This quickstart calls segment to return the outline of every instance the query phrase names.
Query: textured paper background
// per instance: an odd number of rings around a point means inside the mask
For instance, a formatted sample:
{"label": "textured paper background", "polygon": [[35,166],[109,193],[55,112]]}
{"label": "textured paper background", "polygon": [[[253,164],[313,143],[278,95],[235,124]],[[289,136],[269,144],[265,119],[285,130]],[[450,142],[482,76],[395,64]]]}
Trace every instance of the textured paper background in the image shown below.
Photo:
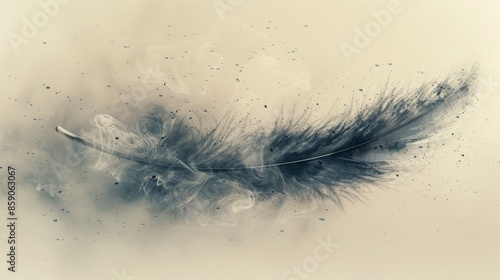
{"label": "textured paper background", "polygon": [[[355,27],[364,28],[374,20],[372,13],[387,9],[389,1],[179,1],[68,1],[26,38],[23,34],[24,18],[33,21],[33,16],[44,10],[38,1],[1,1],[0,54],[1,166],[14,165],[18,170],[19,225],[18,230],[18,273],[7,272],[4,260],[0,268],[1,279],[301,279],[286,272],[309,262],[318,264],[304,273],[302,279],[495,279],[500,278],[500,186],[496,176],[500,166],[499,116],[500,57],[498,32],[500,5],[493,1],[399,1],[399,12],[357,53],[347,57],[340,51],[342,42],[354,44]],[[202,90],[202,78],[173,89],[159,83],[154,100],[187,111],[209,109],[204,117],[218,119],[229,106],[228,101],[238,95],[248,104],[237,109],[267,124],[282,104],[321,102],[312,116],[321,116],[336,99],[338,105],[380,90],[387,80],[404,85],[439,76],[474,62],[480,67],[480,97],[476,105],[445,134],[455,133],[443,143],[437,142],[426,160],[383,190],[375,188],[362,203],[346,204],[343,212],[334,206],[327,206],[283,223],[242,219],[239,226],[201,227],[183,224],[156,224],[142,208],[105,205],[110,202],[99,200],[101,190],[114,180],[96,170],[88,177],[87,188],[71,192],[68,205],[38,192],[32,174],[73,162],[68,155],[73,147],[54,132],[55,125],[90,128],[89,121],[96,113],[107,113],[125,117],[136,112],[121,108],[119,92],[144,89],[144,83],[136,77],[155,77],[171,70],[168,60],[161,60],[164,53],[171,53],[179,64],[176,70],[181,77],[188,72],[210,81],[207,91]],[[323,261],[311,260],[321,243],[318,239],[335,241],[339,246]],[[66,183],[83,168],[77,163],[62,173]],[[225,61],[216,76],[205,67],[208,61]],[[199,47],[210,41],[218,42],[217,53],[205,52]],[[2,226],[1,255],[7,250],[5,230]],[[150,99],[137,97],[138,110]],[[5,195],[3,191],[0,214],[4,215]],[[13,44],[12,33],[25,39]],[[247,66],[242,75],[235,63]],[[248,56],[259,56],[252,65]]]}

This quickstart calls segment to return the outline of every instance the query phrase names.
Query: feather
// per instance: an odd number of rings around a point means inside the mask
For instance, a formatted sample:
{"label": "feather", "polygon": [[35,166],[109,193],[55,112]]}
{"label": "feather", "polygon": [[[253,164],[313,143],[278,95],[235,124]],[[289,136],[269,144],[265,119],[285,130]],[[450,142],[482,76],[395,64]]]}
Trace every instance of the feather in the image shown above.
{"label": "feather", "polygon": [[399,155],[411,157],[411,144],[427,139],[456,119],[455,113],[468,106],[475,79],[475,70],[451,76],[440,82],[429,82],[410,92],[399,89],[386,90],[375,104],[367,107],[352,115],[348,113],[333,117],[314,126],[304,121],[304,116],[279,116],[270,132],[243,133],[245,123],[238,123],[227,117],[213,130],[203,134],[199,129],[189,127],[184,119],[179,119],[168,113],[164,108],[156,107],[148,114],[137,121],[136,126],[130,128],[108,115],[97,115],[93,121],[98,130],[78,136],[59,126],[55,130],[69,139],[118,158],[122,167],[120,178],[123,186],[130,190],[129,199],[146,197],[153,208],[179,213],[198,212],[213,213],[222,207],[229,208],[235,213],[251,208],[257,202],[269,200],[280,206],[292,199],[305,203],[315,200],[331,200],[342,206],[342,201],[356,199],[363,187],[377,185],[389,174],[401,169],[401,161],[393,159]]}

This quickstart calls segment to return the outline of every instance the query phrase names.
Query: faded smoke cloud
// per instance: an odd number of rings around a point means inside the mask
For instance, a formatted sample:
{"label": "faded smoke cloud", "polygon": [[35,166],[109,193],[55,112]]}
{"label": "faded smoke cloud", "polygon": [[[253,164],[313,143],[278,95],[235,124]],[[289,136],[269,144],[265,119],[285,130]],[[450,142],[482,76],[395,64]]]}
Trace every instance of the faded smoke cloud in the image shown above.
{"label": "faded smoke cloud", "polygon": [[[87,1],[37,0],[29,1],[0,1],[0,168],[0,216],[6,221],[6,167],[16,167],[18,233],[19,279],[93,279],[278,279],[282,278],[339,279],[406,279],[414,271],[426,279],[479,279],[500,273],[492,260],[498,259],[498,185],[495,175],[498,169],[498,60],[498,3],[490,1],[484,5],[470,1],[355,1],[161,0]],[[452,110],[437,120],[453,120],[437,138],[427,141],[424,136],[443,127],[431,125],[422,135],[407,134],[402,144],[373,143],[370,155],[358,153],[327,163],[340,163],[348,158],[358,172],[376,180],[356,188],[357,197],[344,197],[341,208],[321,198],[310,199],[295,192],[321,176],[306,177],[284,184],[278,174],[295,174],[297,169],[258,169],[237,173],[239,179],[221,177],[220,172],[201,170],[216,157],[191,154],[187,139],[201,140],[215,130],[221,158],[236,166],[281,161],[283,153],[271,144],[319,154],[310,140],[334,140],[322,123],[346,123],[343,132],[357,132],[358,140],[399,121],[388,111],[370,114],[383,107],[381,92],[390,96],[393,87],[406,97],[424,84],[431,99],[458,88],[456,81],[471,64],[456,65],[472,56],[484,70],[478,73],[475,99],[481,108],[471,115],[465,110]],[[53,130],[58,126],[110,149],[146,161],[182,159],[183,169],[156,167],[103,153],[67,139]],[[359,162],[367,159],[395,163],[404,171],[392,174],[389,163],[370,169]],[[344,176],[345,187],[356,177],[331,167],[330,173]],[[8,236],[0,229],[0,253],[5,257]],[[286,194],[269,188],[268,176],[276,180]],[[274,128],[284,127],[305,145],[297,146],[285,132]],[[316,171],[327,162],[316,161],[304,171]],[[13,276],[2,266],[0,279],[9,279]],[[379,116],[383,122],[362,122],[369,116]],[[240,146],[239,156],[227,151]],[[202,185],[211,185],[211,192],[204,192]],[[351,124],[367,124],[355,129]]]}
{"label": "faded smoke cloud", "polygon": [[[36,78],[27,83],[18,83],[19,90],[12,90],[9,113],[22,116],[19,123],[5,123],[4,151],[28,170],[24,179],[44,200],[69,207],[87,203],[98,211],[108,211],[111,204],[123,204],[134,203],[135,207],[147,207],[160,213],[173,209],[179,209],[196,198],[196,207],[202,209],[196,219],[199,224],[235,225],[237,214],[255,206],[256,194],[237,183],[222,179],[216,183],[217,189],[203,190],[202,186],[214,177],[188,166],[184,174],[159,171],[139,174],[130,173],[126,161],[100,153],[63,139],[52,128],[61,125],[91,139],[98,139],[100,145],[114,149],[121,145],[131,156],[142,157],[158,144],[157,136],[168,137],[170,143],[189,145],[170,132],[177,133],[181,124],[196,129],[188,133],[205,134],[223,123],[219,121],[229,114],[234,118],[250,120],[251,125],[246,125],[245,129],[252,131],[270,128],[274,113],[255,109],[262,101],[271,106],[286,96],[310,89],[310,74],[305,62],[297,61],[295,52],[287,52],[281,45],[255,28],[236,22],[217,22],[196,32],[188,32],[189,26],[183,26],[183,32],[171,25],[162,24],[164,30],[152,41],[137,37],[113,35],[108,39],[102,29],[110,28],[96,24],[94,34],[81,33],[68,41],[55,36],[53,41],[45,38],[41,44],[66,46],[67,51],[51,64],[55,66],[41,72],[39,68],[49,63],[51,56],[37,57],[31,75]],[[158,187],[173,185],[173,195],[168,198],[158,195],[158,200],[163,200],[160,204],[170,206],[154,210],[155,203],[143,201],[143,194],[151,198]],[[160,127],[155,127],[156,123],[136,123],[150,113],[151,104],[171,120]],[[16,42],[14,51],[24,57],[35,56],[36,36],[30,36],[33,40]],[[60,7],[49,19],[54,21],[71,15],[78,4],[71,3]],[[78,43],[96,38],[110,47],[103,49]],[[261,164],[263,160],[262,153],[244,159],[249,165]],[[131,132],[151,128],[154,136],[149,137]],[[18,78],[14,67],[7,77],[15,83]],[[241,122],[230,124],[233,131],[244,128]],[[28,150],[25,157],[14,156],[23,147]],[[87,27],[81,22],[71,28],[83,30]],[[227,133],[223,138],[229,142],[235,133]],[[51,28],[50,21],[37,28]],[[23,76],[30,75],[30,70],[23,69]],[[201,191],[207,194],[202,199],[197,198]],[[26,135],[34,135],[37,147],[33,147],[33,138]],[[175,160],[175,155],[167,155],[167,159]],[[214,204],[212,196],[218,197]]]}

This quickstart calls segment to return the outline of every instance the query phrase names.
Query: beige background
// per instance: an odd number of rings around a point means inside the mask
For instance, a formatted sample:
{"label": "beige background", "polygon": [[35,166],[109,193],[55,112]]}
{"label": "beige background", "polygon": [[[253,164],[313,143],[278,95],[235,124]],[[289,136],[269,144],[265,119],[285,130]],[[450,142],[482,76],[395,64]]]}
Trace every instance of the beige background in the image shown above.
{"label": "beige background", "polygon": [[[69,1],[29,38],[16,49],[9,40],[13,33],[22,36],[23,16],[29,19],[43,9],[37,1],[0,1],[0,70],[2,165],[13,164],[19,169],[19,273],[7,273],[3,260],[0,269],[1,279],[128,279],[118,275],[124,273],[134,279],[280,279],[287,270],[312,258],[321,238],[334,240],[340,246],[307,275],[308,279],[500,279],[500,186],[496,174],[500,168],[499,120],[500,57],[498,32],[500,4],[494,1],[400,1],[401,10],[349,63],[338,46],[343,42],[353,43],[356,27],[363,28],[373,20],[371,12],[387,9],[388,1],[251,1]],[[248,112],[266,126],[281,107],[304,101],[321,104],[312,116],[319,119],[332,107],[362,101],[357,88],[363,88],[368,98],[386,83],[405,85],[442,76],[458,68],[469,67],[473,62],[480,67],[477,102],[458,123],[433,142],[433,151],[398,180],[389,182],[384,190],[373,188],[362,203],[346,203],[343,212],[331,204],[296,217],[285,209],[279,217],[260,222],[246,216],[236,219],[237,226],[200,227],[192,224],[159,224],[151,220],[145,209],[116,202],[115,206],[95,210],[93,206],[105,185],[114,181],[97,170],[92,170],[85,188],[72,188],[71,183],[84,167],[78,166],[61,173],[72,193],[64,201],[54,200],[35,190],[32,174],[50,167],[56,162],[64,163],[71,146],[53,132],[56,124],[72,128],[90,128],[88,120],[98,113],[107,113],[126,118],[134,113],[118,105],[119,95],[144,86],[139,78],[147,76],[151,68],[163,73],[177,74],[185,83],[173,89],[158,82],[150,97],[132,100],[141,109],[150,99],[185,111],[209,109],[204,117],[217,119],[236,98],[244,101],[237,108],[242,115]],[[214,5],[221,2],[231,5],[221,18]],[[164,54],[173,55],[178,66],[173,71]],[[1,235],[1,255],[6,251],[5,235]],[[216,44],[214,53],[200,46]],[[221,70],[208,70],[210,62]],[[183,76],[193,72],[193,80]],[[61,208],[72,209],[69,215]]]}

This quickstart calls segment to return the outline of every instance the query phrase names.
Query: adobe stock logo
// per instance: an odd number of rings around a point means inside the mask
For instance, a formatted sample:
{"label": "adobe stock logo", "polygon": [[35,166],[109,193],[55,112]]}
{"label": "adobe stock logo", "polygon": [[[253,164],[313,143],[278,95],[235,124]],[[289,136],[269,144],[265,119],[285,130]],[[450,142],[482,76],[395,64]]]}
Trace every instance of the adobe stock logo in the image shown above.
{"label": "adobe stock logo", "polygon": [[50,0],[46,1],[40,0],[38,3],[41,9],[35,12],[30,18],[24,17],[21,18],[23,25],[21,28],[20,33],[10,32],[7,36],[12,47],[15,52],[19,52],[19,48],[21,44],[27,44],[29,40],[35,37],[38,33],[41,28],[45,27],[48,23],[50,18],[53,18],[59,13],[61,5],[67,4],[70,0]]}
{"label": "adobe stock logo", "polygon": [[119,272],[113,269],[111,273],[113,274],[113,278],[110,279],[112,280],[133,280],[136,278],[133,276],[128,274],[123,266],[120,272]]}
{"label": "adobe stock logo", "polygon": [[224,19],[224,14],[227,12],[231,12],[237,7],[242,4],[243,0],[227,0],[223,1],[219,0],[217,0],[213,2],[213,4],[214,8],[220,20],[223,21]]}
{"label": "adobe stock logo", "polygon": [[370,44],[373,39],[379,35],[383,28],[387,27],[391,23],[393,16],[399,14],[403,9],[398,0],[392,0],[387,3],[387,8],[377,12],[373,11],[369,12],[374,19],[365,24],[364,28],[356,27],[354,28],[355,34],[353,40],[353,44],[342,42],[339,46],[347,62],[351,62],[353,55],[361,53],[361,50],[365,48]]}
{"label": "adobe stock logo", "polygon": [[298,265],[293,265],[290,269],[285,271],[282,275],[281,280],[298,280],[309,279],[310,275],[316,271],[321,263],[325,262],[333,253],[336,248],[340,247],[339,243],[332,242],[331,238],[329,235],[326,240],[319,238],[317,240],[318,244],[315,248],[312,255],[303,259],[302,263]]}

